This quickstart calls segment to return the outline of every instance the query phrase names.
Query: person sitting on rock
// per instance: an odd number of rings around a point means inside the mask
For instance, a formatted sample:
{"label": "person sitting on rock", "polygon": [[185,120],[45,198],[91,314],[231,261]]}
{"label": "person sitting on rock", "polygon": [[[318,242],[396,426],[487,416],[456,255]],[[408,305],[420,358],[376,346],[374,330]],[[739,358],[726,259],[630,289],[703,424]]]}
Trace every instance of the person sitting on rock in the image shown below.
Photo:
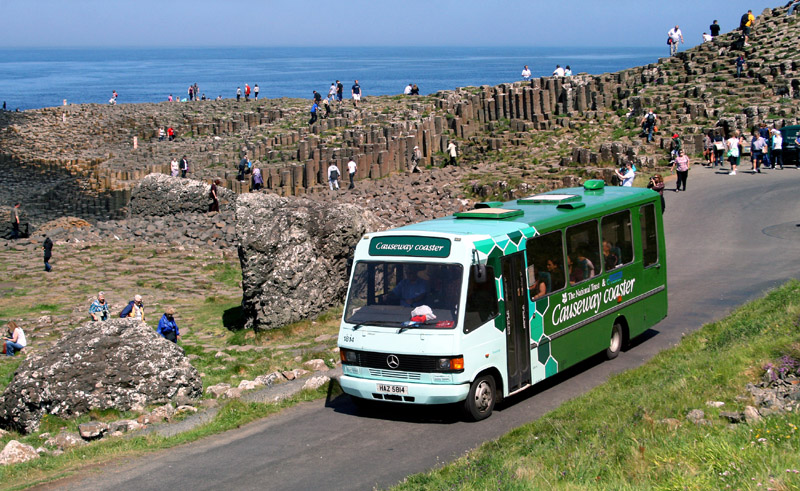
{"label": "person sitting on rock", "polygon": [[100,291],[98,294],[97,299],[93,301],[89,309],[89,314],[93,321],[104,321],[108,320],[109,314],[109,307],[105,300],[104,296],[104,292]]}
{"label": "person sitting on rock", "polygon": [[170,341],[176,344],[180,336],[179,329],[174,319],[175,311],[173,307],[168,307],[159,322],[157,330],[158,334]]}
{"label": "person sitting on rock", "polygon": [[14,356],[16,351],[21,351],[27,344],[25,335],[23,331],[13,320],[8,323],[8,330],[7,335],[4,339],[6,348],[5,350],[6,356]]}
{"label": "person sitting on rock", "polygon": [[136,294],[133,301],[129,302],[126,306],[120,313],[120,318],[133,318],[140,321],[145,322],[145,317],[144,308],[141,295]]}

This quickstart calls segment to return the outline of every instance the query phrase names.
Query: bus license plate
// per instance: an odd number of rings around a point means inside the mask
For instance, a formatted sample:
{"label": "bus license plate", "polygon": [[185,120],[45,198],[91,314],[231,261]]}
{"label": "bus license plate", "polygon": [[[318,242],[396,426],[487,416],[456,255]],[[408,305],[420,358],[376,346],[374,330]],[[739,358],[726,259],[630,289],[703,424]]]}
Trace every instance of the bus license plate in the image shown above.
{"label": "bus license plate", "polygon": [[382,393],[395,394],[408,395],[408,387],[401,385],[377,384],[377,392]]}

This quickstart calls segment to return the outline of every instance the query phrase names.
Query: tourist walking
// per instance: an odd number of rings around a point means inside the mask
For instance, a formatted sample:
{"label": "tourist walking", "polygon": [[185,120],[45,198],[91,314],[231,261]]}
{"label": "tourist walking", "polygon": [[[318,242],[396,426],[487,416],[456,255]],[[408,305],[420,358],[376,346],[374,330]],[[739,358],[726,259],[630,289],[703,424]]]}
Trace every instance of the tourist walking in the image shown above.
{"label": "tourist walking", "polygon": [[176,343],[180,338],[179,328],[174,318],[175,310],[173,307],[167,307],[158,324],[157,331],[158,334],[171,342]]}
{"label": "tourist walking", "polygon": [[181,160],[179,166],[179,167],[181,174],[181,178],[186,178],[186,177],[188,170],[188,161],[186,155],[184,155]]}
{"label": "tourist walking", "polygon": [[521,73],[521,75],[524,81],[529,81],[531,77],[531,71],[528,66],[529,65],[525,65]]}
{"label": "tourist walking", "polygon": [[105,299],[104,292],[100,291],[97,296],[97,297],[92,303],[89,308],[89,314],[91,319],[96,322],[99,321],[107,321],[109,317],[109,306]]}
{"label": "tourist walking", "polygon": [[349,189],[354,189],[354,182],[355,176],[357,169],[357,165],[355,161],[353,156],[351,156],[349,161],[347,165],[349,177]]}
{"label": "tourist walking", "polygon": [[354,107],[358,108],[358,103],[361,99],[361,88],[357,79],[356,79],[353,86],[351,88],[351,95],[354,102]]}
{"label": "tourist walking", "polygon": [[702,165],[710,166],[712,165],[713,151],[713,146],[712,133],[710,130],[703,138],[703,156],[706,162]]}
{"label": "tourist walking", "polygon": [[748,12],[742,16],[740,23],[740,28],[742,32],[744,43],[744,47],[749,47],[749,37],[751,29],[755,22],[755,18],[752,13],[752,10],[748,10]]}
{"label": "tourist walking", "polygon": [[219,212],[218,186],[220,185],[220,179],[215,179],[211,184],[209,197],[211,198],[211,202],[209,206],[209,212]]}
{"label": "tourist walking", "polygon": [[248,164],[248,160],[246,155],[245,154],[239,162],[237,180],[241,182],[245,181],[244,180],[245,171],[246,171]]}
{"label": "tourist walking", "polygon": [[682,32],[677,24],[676,26],[668,31],[668,42],[670,49],[670,56],[674,56],[678,51],[678,43],[684,44],[684,40],[682,36]]}
{"label": "tourist walking", "polygon": [[333,161],[329,166],[327,171],[330,190],[339,190],[339,179],[340,173],[338,168]]}
{"label": "tourist walking", "polygon": [[643,118],[641,124],[643,128],[647,135],[647,140],[650,144],[653,140],[653,136],[656,126],[657,120],[657,116],[651,108],[648,111]]}
{"label": "tourist walking", "polygon": [[767,142],[761,135],[756,133],[752,136],[751,148],[752,174],[761,173],[760,169],[763,162],[764,151],[767,144]]}
{"label": "tourist walking", "polygon": [[120,318],[133,318],[140,321],[145,322],[145,315],[143,303],[141,295],[134,295],[134,300],[130,301],[123,309],[120,313]]}
{"label": "tourist walking", "polygon": [[20,209],[21,203],[17,202],[12,209],[11,214],[11,222],[12,228],[11,239],[20,239]]}
{"label": "tourist walking", "polygon": [[332,83],[329,89],[328,96],[328,100],[332,103],[335,99],[337,91],[336,84],[336,83]]}
{"label": "tourist walking", "polygon": [[337,100],[340,104],[341,103],[343,99],[343,84],[338,80],[336,80],[336,94]]}
{"label": "tourist walking", "polygon": [[718,133],[716,133],[712,136],[714,148],[714,166],[715,168],[718,164],[721,168],[723,165],[723,154],[725,153],[726,147],[725,141],[722,135]]}
{"label": "tourist walking", "polygon": [[258,84],[255,84],[253,89],[254,97],[255,100],[258,100],[259,92],[260,89],[259,88]]}
{"label": "tourist walking", "polygon": [[167,132],[169,142],[174,140],[174,130],[172,127],[168,127]]}
{"label": "tourist walking", "polygon": [[409,166],[408,171],[410,173],[417,173],[421,172],[419,168],[419,164],[422,156],[421,151],[418,146],[414,146],[412,152]]}
{"label": "tourist walking", "polygon": [[253,170],[253,190],[256,191],[260,190],[263,186],[263,179],[260,168],[256,167]]}
{"label": "tourist walking", "polygon": [[740,141],[739,140],[739,132],[737,129],[730,138],[726,142],[727,154],[728,160],[731,166],[731,170],[728,175],[736,175],[737,166],[740,153],[739,148]]}
{"label": "tourist walking", "polygon": [[452,140],[451,140],[448,145],[447,150],[448,156],[449,154],[449,160],[447,164],[456,166],[457,164],[457,149],[454,141]]}
{"label": "tourist walking", "polygon": [[27,346],[27,341],[23,330],[13,321],[8,322],[7,334],[4,338],[6,348],[5,350],[6,356],[13,357],[17,351],[20,351]]}
{"label": "tourist walking", "polygon": [[736,60],[735,65],[736,63],[736,78],[741,78],[744,67],[747,62],[746,61],[743,54],[740,54]]}
{"label": "tourist walking", "polygon": [[245,87],[244,96],[245,94],[245,100],[246,102],[250,100],[249,99],[251,91],[249,84],[246,84]]}
{"label": "tourist walking", "polygon": [[241,88],[237,86],[236,95],[237,102],[240,101],[242,93]]}
{"label": "tourist walking", "polygon": [[671,147],[670,158],[675,159],[679,155],[681,150],[683,150],[683,145],[682,140],[678,134],[674,133],[671,140]]}
{"label": "tourist walking", "polygon": [[164,141],[166,137],[166,135],[165,131],[163,127],[160,127],[159,130],[158,141]]}
{"label": "tourist walking", "polygon": [[720,33],[720,27],[717,20],[714,20],[712,24],[709,27],[710,34],[712,38],[712,39],[717,37]]}
{"label": "tourist walking", "polygon": [[682,148],[675,158],[672,166],[671,171],[677,173],[677,179],[675,192],[686,191],[686,186],[690,165],[689,157],[685,153],[685,152]]}
{"label": "tourist walking", "polygon": [[650,178],[647,188],[659,193],[662,207],[662,215],[665,211],[665,200],[663,195],[665,186],[662,176],[660,174],[656,174]]}
{"label": "tourist walking", "polygon": [[192,101],[194,97],[193,98],[194,93],[194,89],[192,85],[191,84],[188,88],[188,97],[189,101]]}
{"label": "tourist walking", "polygon": [[171,176],[173,177],[177,177],[179,173],[179,163],[177,159],[173,157],[172,162],[171,160],[170,166]]}
{"label": "tourist walking", "polygon": [[313,98],[314,102],[318,105],[321,103],[322,99],[322,97],[320,93],[319,93],[315,90],[313,90]]}
{"label": "tourist walking", "polygon": [[324,98],[322,101],[325,111],[323,118],[327,119],[330,113],[330,104],[328,98]]}
{"label": "tourist walking", "polygon": [[44,238],[43,246],[44,270],[47,272],[51,272],[52,268],[49,262],[52,256],[52,252],[53,244],[52,240],[47,236],[45,234],[45,240]]}
{"label": "tourist walking", "polygon": [[[311,105],[310,114],[311,116],[309,121],[308,124],[311,125],[317,121],[317,116],[318,104],[315,100]],[[315,90],[315,94],[318,95],[316,92]]]}
{"label": "tourist walking", "polygon": [[775,169],[779,164],[782,171],[784,166],[782,155],[782,144],[783,142],[781,132],[776,129],[772,129],[772,134],[773,132],[771,148],[772,160],[772,168]]}

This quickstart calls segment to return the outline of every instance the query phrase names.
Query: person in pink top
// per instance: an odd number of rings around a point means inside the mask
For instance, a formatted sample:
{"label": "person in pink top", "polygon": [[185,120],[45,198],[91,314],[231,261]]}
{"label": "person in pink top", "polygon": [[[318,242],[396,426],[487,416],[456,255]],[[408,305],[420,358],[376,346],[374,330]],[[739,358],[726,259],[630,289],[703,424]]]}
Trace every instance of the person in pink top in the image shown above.
{"label": "person in pink top", "polygon": [[682,191],[680,190],[686,191],[686,184],[690,165],[689,158],[683,149],[681,149],[678,156],[673,160],[672,170],[677,172],[677,182],[675,192]]}

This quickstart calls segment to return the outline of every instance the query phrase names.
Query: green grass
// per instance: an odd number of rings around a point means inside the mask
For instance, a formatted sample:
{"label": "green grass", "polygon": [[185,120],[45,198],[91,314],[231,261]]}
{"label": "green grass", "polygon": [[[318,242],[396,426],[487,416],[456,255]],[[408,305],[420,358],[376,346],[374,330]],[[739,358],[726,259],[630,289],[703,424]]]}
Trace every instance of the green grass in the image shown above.
{"label": "green grass", "polygon": [[242,277],[241,269],[238,263],[224,262],[217,262],[205,266],[204,270],[212,272],[212,278],[216,281],[220,282],[228,286],[234,287],[238,287]]}
{"label": "green grass", "polygon": [[[543,417],[482,446],[439,470],[409,477],[398,489],[727,489],[797,489],[800,485],[800,432],[800,414],[767,417],[760,423],[731,426],[718,414],[722,411],[739,411],[753,402],[744,397],[746,383],[759,380],[765,364],[785,354],[800,358],[800,334],[797,327],[800,314],[800,282],[794,280],[761,299],[741,307],[725,319],[707,325],[683,339],[679,345],[661,353],[641,367],[623,373],[587,393],[568,402]],[[712,424],[700,426],[688,422],[685,416],[692,409],[702,409]],[[721,409],[705,406],[708,400],[725,402]],[[669,417],[681,422],[676,428],[663,421]]]}

